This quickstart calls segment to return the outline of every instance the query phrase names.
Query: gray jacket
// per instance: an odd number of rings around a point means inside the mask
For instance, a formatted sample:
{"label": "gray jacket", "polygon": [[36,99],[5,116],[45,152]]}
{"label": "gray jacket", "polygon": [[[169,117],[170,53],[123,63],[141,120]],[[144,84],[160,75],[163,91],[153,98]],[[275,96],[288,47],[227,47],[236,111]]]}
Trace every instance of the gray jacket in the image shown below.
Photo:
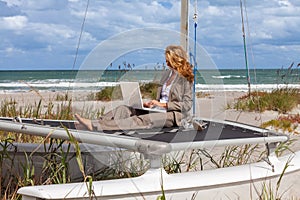
{"label": "gray jacket", "polygon": [[[181,119],[188,115],[190,110],[191,110],[193,102],[192,97],[192,83],[191,83],[184,77],[178,74],[177,75],[171,87],[169,96],[169,100],[167,104],[167,112],[172,112],[174,113],[175,121],[177,126],[181,126]],[[172,71],[167,71],[162,77],[161,82],[160,80],[160,85],[163,85],[169,76],[170,72]],[[159,101],[162,88],[162,86],[159,86],[157,92],[157,101],[158,99]]]}

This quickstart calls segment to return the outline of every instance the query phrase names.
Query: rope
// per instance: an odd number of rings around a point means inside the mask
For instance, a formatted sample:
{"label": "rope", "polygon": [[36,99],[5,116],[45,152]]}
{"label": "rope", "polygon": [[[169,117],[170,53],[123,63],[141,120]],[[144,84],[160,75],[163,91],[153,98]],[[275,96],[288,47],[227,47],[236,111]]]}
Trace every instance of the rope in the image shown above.
{"label": "rope", "polygon": [[80,34],[77,45],[75,56],[72,68],[72,70],[74,70],[76,63],[78,55],[79,48],[81,41],[82,35],[84,28],[85,23],[88,10],[89,4],[89,0],[87,0],[87,4],[86,6],[84,18],[82,23],[81,28]]}

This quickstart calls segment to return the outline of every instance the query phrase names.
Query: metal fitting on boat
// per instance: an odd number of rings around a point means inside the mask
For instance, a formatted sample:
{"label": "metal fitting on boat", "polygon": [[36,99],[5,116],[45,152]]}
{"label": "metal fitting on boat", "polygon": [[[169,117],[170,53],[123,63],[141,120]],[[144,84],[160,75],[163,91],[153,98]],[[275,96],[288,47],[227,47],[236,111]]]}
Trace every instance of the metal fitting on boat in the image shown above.
{"label": "metal fitting on boat", "polygon": [[136,143],[137,151],[144,154],[153,155],[162,155],[171,152],[171,145],[165,142],[154,141],[146,140],[138,140]]}

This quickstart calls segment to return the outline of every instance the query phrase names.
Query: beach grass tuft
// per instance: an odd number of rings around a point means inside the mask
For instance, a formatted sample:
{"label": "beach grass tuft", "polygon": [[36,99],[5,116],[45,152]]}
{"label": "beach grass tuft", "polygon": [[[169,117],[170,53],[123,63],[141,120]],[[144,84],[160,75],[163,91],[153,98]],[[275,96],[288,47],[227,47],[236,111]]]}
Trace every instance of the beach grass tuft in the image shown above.
{"label": "beach grass tuft", "polygon": [[142,95],[143,93],[143,98],[150,99],[156,99],[157,97],[157,89],[159,86],[159,84],[150,82],[151,83],[144,83],[140,84],[140,88]]}
{"label": "beach grass tuft", "polygon": [[90,93],[87,98],[91,101],[91,100],[100,101],[110,101],[119,99],[123,99],[122,98],[121,90],[119,86],[112,86],[110,87],[105,87],[98,92],[94,93]]}
{"label": "beach grass tuft", "polygon": [[237,110],[248,111],[255,111],[262,112],[268,110],[278,111],[280,113],[286,113],[290,111],[297,106],[300,102],[300,90],[298,89],[291,88],[285,87],[286,88],[275,89],[270,92],[263,92],[255,91],[250,93],[252,94],[248,95],[248,94],[241,97],[237,99],[234,103],[232,107],[233,108]]}
{"label": "beach grass tuft", "polygon": [[270,181],[264,181],[262,184],[261,191],[254,187],[255,190],[261,200],[278,200],[285,199],[287,198],[283,198],[284,194],[285,193],[280,194],[279,191],[280,191],[279,189],[282,182],[284,176],[288,168],[289,167],[291,166],[290,163],[292,159],[291,157],[285,164],[285,165],[276,183],[276,185],[274,184]]}
{"label": "beach grass tuft", "polygon": [[[121,89],[119,85],[115,86],[111,86],[105,87],[98,92],[94,93],[90,93],[87,98],[88,100],[99,101],[107,101],[118,100],[122,100],[122,94]],[[151,83],[141,83],[140,85],[140,89],[143,96],[143,98],[145,98],[156,99],[157,95],[157,89],[159,85],[160,84],[149,82]]]}
{"label": "beach grass tuft", "polygon": [[282,130],[284,132],[294,132],[295,134],[299,134],[296,130],[298,127],[300,123],[300,114],[288,114],[286,115],[280,116],[276,119],[271,120],[263,123],[261,126],[264,128],[272,127],[274,129],[278,131],[278,130]]}

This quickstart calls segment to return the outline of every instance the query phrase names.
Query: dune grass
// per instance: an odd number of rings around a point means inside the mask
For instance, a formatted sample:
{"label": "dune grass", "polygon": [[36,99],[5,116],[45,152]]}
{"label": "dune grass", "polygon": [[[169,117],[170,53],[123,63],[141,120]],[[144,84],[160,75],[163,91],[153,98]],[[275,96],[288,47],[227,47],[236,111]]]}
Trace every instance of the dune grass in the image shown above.
{"label": "dune grass", "polygon": [[[69,120],[73,119],[72,104],[72,99],[68,98],[61,101],[49,101],[45,102],[45,100],[41,98],[38,102],[26,103],[18,102],[13,99],[5,99],[0,102],[0,117],[14,117],[29,118],[46,119],[65,120]],[[1,132],[0,136],[0,140],[8,138],[13,138],[14,142],[25,143],[39,143],[43,141],[43,138],[38,136],[33,136],[20,133],[6,132],[0,131]]]}
{"label": "dune grass", "polygon": [[251,111],[264,112],[264,111],[269,110],[277,111],[280,113],[286,113],[290,111],[294,108],[299,104],[300,104],[300,90],[286,87],[278,89],[275,89],[270,92],[264,92],[256,91],[252,92],[249,96],[248,94],[241,97],[236,100],[231,108],[233,108],[237,110],[247,111]]}
{"label": "dune grass", "polygon": [[[121,89],[119,85],[115,86],[111,86],[105,87],[98,92],[94,93],[90,93],[88,96],[88,100],[104,101],[121,100],[122,100],[122,94]],[[156,99],[157,91],[159,84],[150,82],[151,83],[140,83],[140,89],[143,96],[143,98]]]}
{"label": "dune grass", "polygon": [[271,111],[277,111],[279,115],[277,119],[271,120],[262,124],[261,127],[266,128],[270,127],[276,130],[281,130],[284,132],[292,132],[296,134],[300,134],[296,130],[300,122],[300,118],[299,114],[290,114],[288,113],[297,107],[300,103],[300,90],[292,88],[285,87],[278,89],[273,90],[270,92],[263,92],[257,91],[253,92],[249,95],[245,95],[237,99],[232,105],[228,105],[228,108],[232,108],[237,110],[251,112],[263,112],[268,110]]}
{"label": "dune grass", "polygon": [[300,114],[291,114],[287,115],[280,116],[276,119],[275,119],[265,122],[261,125],[263,128],[267,128],[270,127],[278,131],[279,130],[284,131],[282,132],[287,132],[291,133],[292,132],[295,134],[300,134],[300,132],[299,132],[296,130],[300,123]]}

